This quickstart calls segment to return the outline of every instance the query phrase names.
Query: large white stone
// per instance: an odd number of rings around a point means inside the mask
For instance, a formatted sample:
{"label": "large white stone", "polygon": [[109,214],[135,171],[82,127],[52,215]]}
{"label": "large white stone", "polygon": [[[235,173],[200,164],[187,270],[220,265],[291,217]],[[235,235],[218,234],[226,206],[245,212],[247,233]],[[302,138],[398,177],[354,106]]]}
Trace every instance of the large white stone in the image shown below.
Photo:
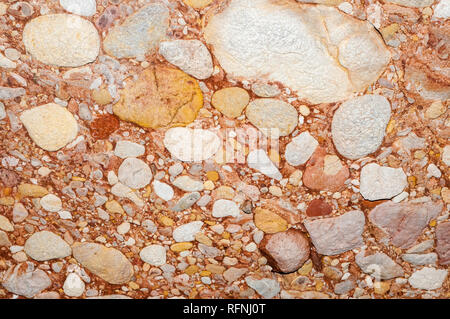
{"label": "large white stone", "polygon": [[278,169],[270,159],[265,151],[261,149],[252,150],[248,155],[247,159],[247,163],[249,167],[256,170],[265,175],[269,177],[277,180],[281,180],[282,176]]}
{"label": "large white stone", "polygon": [[87,17],[94,15],[96,12],[96,0],[60,0],[60,5],[67,11],[71,13],[83,16],[89,16]]}
{"label": "large white stone", "polygon": [[205,45],[200,40],[174,40],[160,43],[159,52],[167,61],[176,66],[188,74],[198,79],[202,80],[211,76],[213,72],[213,64],[211,56]]}
{"label": "large white stone", "polygon": [[44,210],[51,212],[57,212],[61,210],[62,208],[62,202],[60,198],[53,194],[48,194],[46,195],[40,199],[40,204]]}
{"label": "large white stone", "polygon": [[33,141],[41,148],[48,151],[56,151],[73,141],[77,135],[78,131],[78,125],[74,117],[66,108],[54,103],[50,103],[24,111],[20,116],[20,119],[24,125]]}
{"label": "large white stone", "polygon": [[390,59],[390,54],[381,37],[369,22],[356,19],[332,7],[319,5],[315,6],[284,0],[279,1],[263,0],[233,0],[223,11],[211,18],[205,30],[205,40],[212,45],[214,55],[227,73],[239,79],[278,81],[296,91],[300,97],[314,103],[334,102],[348,98],[354,92],[361,91],[376,80],[384,70]]}
{"label": "large white stone", "polygon": [[24,28],[22,39],[26,49],[33,57],[45,64],[54,65],[64,67],[77,67],[92,62],[97,58],[100,47],[100,38],[97,30],[91,22],[76,15],[68,14],[52,14],[37,17],[28,22]]}
{"label": "large white stone", "polygon": [[66,295],[72,297],[79,297],[83,294],[85,289],[85,285],[84,283],[78,275],[74,273],[70,273],[66,278],[66,279],[63,285],[63,290]]}
{"label": "large white stone", "polygon": [[213,205],[212,215],[217,218],[228,217],[226,216],[238,217],[240,213],[240,212],[239,208],[236,203],[230,200],[222,199],[218,199],[220,200],[215,201]]}
{"label": "large white stone", "polygon": [[403,191],[407,185],[407,178],[402,168],[396,168],[384,167],[374,163],[370,163],[363,167],[360,174],[360,193],[365,199],[373,201],[383,199],[390,199]]}
{"label": "large white stone", "polygon": [[179,226],[173,230],[173,237],[176,242],[186,242],[193,241],[195,238],[195,234],[200,231],[201,228],[203,224],[203,222],[199,221],[195,221]]}
{"label": "large white stone", "polygon": [[291,142],[286,145],[285,154],[285,158],[288,163],[293,166],[303,165],[307,162],[314,152],[319,144],[315,138],[308,132],[306,131],[293,138]]}
{"label": "large white stone", "polygon": [[385,135],[385,131],[391,115],[391,110],[389,102],[385,97],[378,95],[365,95],[345,101],[334,114],[332,122],[332,136],[334,144],[340,154],[350,159],[358,159],[374,152],[378,149],[382,142]]}
{"label": "large white stone", "polygon": [[431,268],[432,267],[425,267],[420,270],[415,271],[408,280],[411,286],[418,289],[431,290],[437,289],[441,287],[444,281],[447,276],[448,270]]}
{"label": "large white stone", "polygon": [[53,259],[62,258],[72,255],[72,250],[70,246],[59,236],[51,232],[47,231],[42,231],[36,233],[29,237],[25,243],[24,248],[26,254],[35,260],[40,261],[44,261]]}
{"label": "large white stone", "polygon": [[214,132],[201,129],[193,129],[182,127],[175,127],[166,131],[164,139],[164,144],[172,156],[182,161],[190,162],[201,161],[208,159],[214,155],[219,149],[221,142],[218,136]]}
{"label": "large white stone", "polygon": [[172,199],[174,195],[174,191],[172,187],[169,185],[165,183],[164,183],[157,180],[153,181],[152,185],[154,189],[155,194],[162,199],[166,201],[168,201]]}
{"label": "large white stone", "polygon": [[166,262],[166,250],[164,246],[158,245],[149,245],[141,250],[139,255],[142,260],[147,263],[153,266],[161,266],[165,264]]}
{"label": "large white stone", "polygon": [[433,19],[449,19],[450,17],[450,1],[448,0],[441,0],[434,8]]}
{"label": "large white stone", "polygon": [[128,186],[134,189],[139,189],[144,187],[149,184],[152,178],[152,174],[151,170],[147,164],[140,159],[132,158],[126,158],[122,163],[119,168],[118,173],[118,177],[119,181]]}
{"label": "large white stone", "polygon": [[408,7],[421,8],[427,7],[433,4],[433,0],[385,0],[388,2],[404,6]]}

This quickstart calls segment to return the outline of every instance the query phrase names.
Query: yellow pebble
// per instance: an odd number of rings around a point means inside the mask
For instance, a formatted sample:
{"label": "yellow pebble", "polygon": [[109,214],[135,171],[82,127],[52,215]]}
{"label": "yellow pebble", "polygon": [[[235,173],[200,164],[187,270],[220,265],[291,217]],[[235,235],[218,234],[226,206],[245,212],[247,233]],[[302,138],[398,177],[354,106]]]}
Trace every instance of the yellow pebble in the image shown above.
{"label": "yellow pebble", "polygon": [[182,242],[180,243],[171,244],[170,249],[175,252],[180,252],[191,249],[193,246],[193,244],[189,242]]}
{"label": "yellow pebble", "polygon": [[208,179],[209,180],[215,182],[219,179],[219,174],[215,171],[208,171],[206,174],[206,175]]}
{"label": "yellow pebble", "polygon": [[214,183],[210,180],[206,181],[204,183],[204,189],[209,190],[213,190],[215,187]]}
{"label": "yellow pebble", "polygon": [[198,272],[198,270],[199,270],[197,265],[191,265],[187,267],[184,272],[188,275],[192,275]]}
{"label": "yellow pebble", "polygon": [[158,221],[165,226],[172,227],[175,223],[172,219],[164,215],[160,214],[158,217]]}

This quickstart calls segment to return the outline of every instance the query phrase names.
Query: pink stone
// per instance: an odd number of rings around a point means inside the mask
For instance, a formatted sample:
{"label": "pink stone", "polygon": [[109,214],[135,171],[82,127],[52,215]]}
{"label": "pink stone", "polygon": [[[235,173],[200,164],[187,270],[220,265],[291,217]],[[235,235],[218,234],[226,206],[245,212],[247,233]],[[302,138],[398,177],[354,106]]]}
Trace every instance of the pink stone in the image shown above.
{"label": "pink stone", "polygon": [[266,234],[260,244],[259,248],[262,254],[267,258],[269,265],[271,265],[275,271],[283,273],[289,273],[298,270],[304,263],[308,259],[310,250],[309,243],[305,235],[300,230],[292,228],[286,231],[273,234]]}
{"label": "pink stone", "polygon": [[393,245],[402,248],[408,248],[413,245],[432,219],[436,218],[441,211],[443,207],[442,203],[429,202],[419,203],[404,202],[400,203],[390,202],[385,202],[375,207],[368,215],[370,222],[382,230]]}
{"label": "pink stone", "polygon": [[440,223],[436,228],[436,240],[437,238],[436,247],[437,245],[436,250],[439,256],[439,264],[444,265],[449,265],[450,263],[450,221],[446,222]]}

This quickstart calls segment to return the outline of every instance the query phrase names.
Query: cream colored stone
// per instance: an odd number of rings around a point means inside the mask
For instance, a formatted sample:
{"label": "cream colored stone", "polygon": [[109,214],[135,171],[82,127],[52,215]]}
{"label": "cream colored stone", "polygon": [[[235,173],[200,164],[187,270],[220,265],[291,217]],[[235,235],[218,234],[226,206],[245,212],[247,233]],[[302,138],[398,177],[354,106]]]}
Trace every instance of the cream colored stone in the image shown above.
{"label": "cream colored stone", "polygon": [[74,140],[78,132],[78,126],[76,121],[72,114],[65,108],[55,103],[49,103],[25,111],[21,114],[20,119],[24,125],[33,141],[41,148],[48,151],[57,151]]}

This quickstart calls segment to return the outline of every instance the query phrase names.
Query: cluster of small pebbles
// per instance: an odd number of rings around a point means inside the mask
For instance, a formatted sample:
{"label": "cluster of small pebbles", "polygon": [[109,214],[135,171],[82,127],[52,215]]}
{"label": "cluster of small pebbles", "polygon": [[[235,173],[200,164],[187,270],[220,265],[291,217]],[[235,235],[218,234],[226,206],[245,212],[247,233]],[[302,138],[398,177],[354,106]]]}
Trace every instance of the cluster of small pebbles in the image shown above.
{"label": "cluster of small pebbles", "polygon": [[206,298],[280,299],[369,298],[450,298],[450,174],[450,72],[450,4],[448,0],[97,0],[0,0],[0,298]]}

